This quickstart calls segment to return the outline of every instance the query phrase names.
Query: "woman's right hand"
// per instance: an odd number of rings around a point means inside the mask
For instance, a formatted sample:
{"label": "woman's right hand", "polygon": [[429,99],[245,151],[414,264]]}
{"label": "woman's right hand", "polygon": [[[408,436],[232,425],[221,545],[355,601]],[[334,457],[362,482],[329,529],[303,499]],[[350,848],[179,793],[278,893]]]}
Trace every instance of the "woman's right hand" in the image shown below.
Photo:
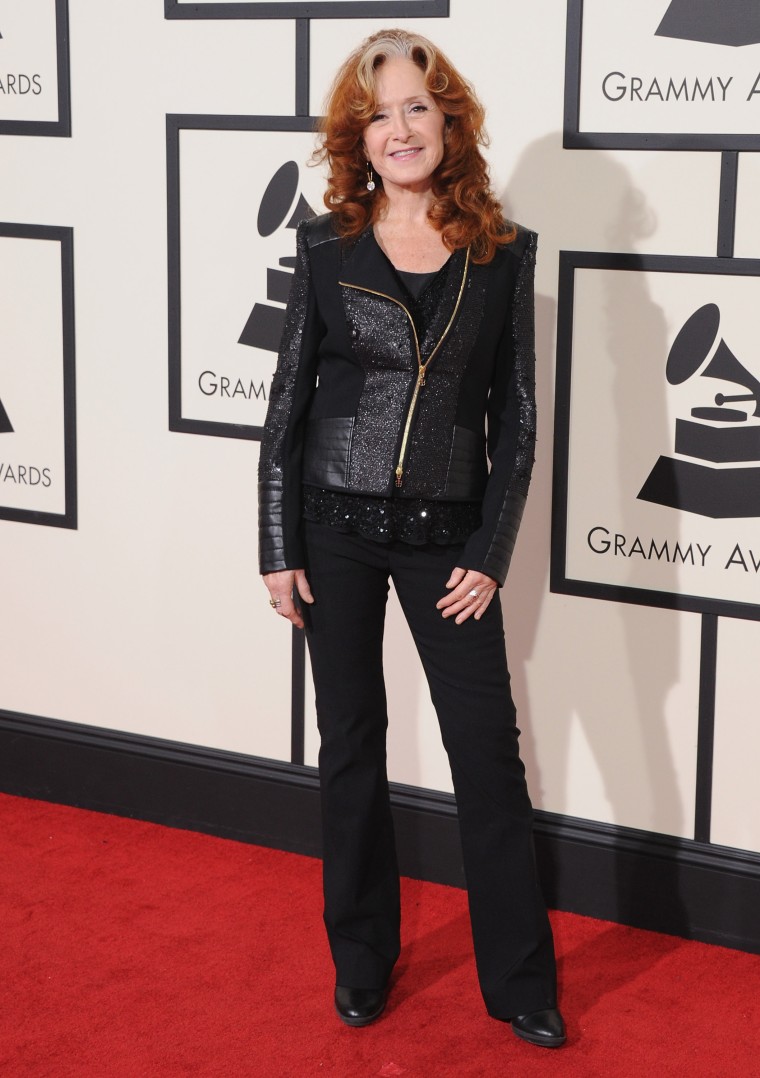
{"label": "woman's right hand", "polygon": [[262,576],[263,581],[269,592],[271,602],[276,604],[274,608],[276,613],[288,619],[294,626],[303,629],[304,625],[303,619],[294,599],[294,591],[298,594],[299,598],[310,605],[314,602],[304,569],[298,569],[269,573]]}

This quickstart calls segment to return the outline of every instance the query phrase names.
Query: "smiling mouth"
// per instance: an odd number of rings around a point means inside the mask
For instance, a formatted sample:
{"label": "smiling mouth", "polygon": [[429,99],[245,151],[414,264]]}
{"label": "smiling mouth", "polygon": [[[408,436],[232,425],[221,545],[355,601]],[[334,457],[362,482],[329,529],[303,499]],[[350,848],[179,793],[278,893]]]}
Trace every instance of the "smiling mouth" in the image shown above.
{"label": "smiling mouth", "polygon": [[406,159],[417,155],[421,151],[421,147],[414,147],[397,151],[389,155],[395,159]]}

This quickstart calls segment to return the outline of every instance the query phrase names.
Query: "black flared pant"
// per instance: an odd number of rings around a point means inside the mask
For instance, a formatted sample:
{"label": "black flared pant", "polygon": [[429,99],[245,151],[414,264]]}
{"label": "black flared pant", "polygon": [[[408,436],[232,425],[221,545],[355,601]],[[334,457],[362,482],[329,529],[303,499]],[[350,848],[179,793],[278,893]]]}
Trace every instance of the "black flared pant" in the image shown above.
{"label": "black flared pant", "polygon": [[386,771],[386,698],[382,665],[382,644],[387,593],[392,579],[424,667],[451,768],[457,805],[478,977],[488,1012],[500,1020],[556,1005],[556,977],[552,934],[537,877],[532,834],[533,813],[525,782],[506,659],[500,602],[496,596],[479,622],[471,618],[459,626],[435,609],[462,548],[379,543],[306,522],[307,566],[315,603],[307,609],[307,637],[313,671],[321,743],[319,763],[323,825],[325,921],[338,984],[362,989],[385,986],[400,950],[399,881]]}

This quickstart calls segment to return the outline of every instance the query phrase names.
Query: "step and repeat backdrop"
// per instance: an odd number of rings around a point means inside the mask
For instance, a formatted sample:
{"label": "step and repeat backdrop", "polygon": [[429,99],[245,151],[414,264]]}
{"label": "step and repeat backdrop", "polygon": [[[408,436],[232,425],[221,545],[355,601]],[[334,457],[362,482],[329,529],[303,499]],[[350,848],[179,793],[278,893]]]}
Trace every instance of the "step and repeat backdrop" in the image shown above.
{"label": "step and repeat backdrop", "polygon": [[[760,852],[755,778],[760,756],[753,675],[760,643],[760,195],[760,12],[743,0],[568,0],[282,0],[190,3],[185,0],[0,0],[0,527],[5,618],[0,619],[0,709],[313,766],[318,752],[312,694],[302,639],[272,613],[256,565],[256,475],[260,439],[293,270],[297,222],[323,210],[324,175],[311,164],[316,120],[336,66],[365,35],[390,24],[413,28],[434,39],[473,82],[487,109],[493,181],[509,215],[538,231],[537,340],[540,423],[535,479],[511,575],[502,597],[526,762],[535,806],[552,812]],[[390,778],[422,789],[452,789],[430,700],[400,611],[392,599],[387,620]]]}

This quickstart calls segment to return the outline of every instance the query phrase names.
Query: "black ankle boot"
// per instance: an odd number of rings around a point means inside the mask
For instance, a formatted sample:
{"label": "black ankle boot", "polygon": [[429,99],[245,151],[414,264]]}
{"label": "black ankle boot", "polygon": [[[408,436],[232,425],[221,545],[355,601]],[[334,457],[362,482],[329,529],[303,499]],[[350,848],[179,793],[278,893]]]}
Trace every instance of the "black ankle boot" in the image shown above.
{"label": "black ankle boot", "polygon": [[341,986],[336,986],[334,999],[336,1011],[343,1022],[355,1027],[368,1025],[381,1015],[385,1007],[387,995],[387,989],[360,989]]}

